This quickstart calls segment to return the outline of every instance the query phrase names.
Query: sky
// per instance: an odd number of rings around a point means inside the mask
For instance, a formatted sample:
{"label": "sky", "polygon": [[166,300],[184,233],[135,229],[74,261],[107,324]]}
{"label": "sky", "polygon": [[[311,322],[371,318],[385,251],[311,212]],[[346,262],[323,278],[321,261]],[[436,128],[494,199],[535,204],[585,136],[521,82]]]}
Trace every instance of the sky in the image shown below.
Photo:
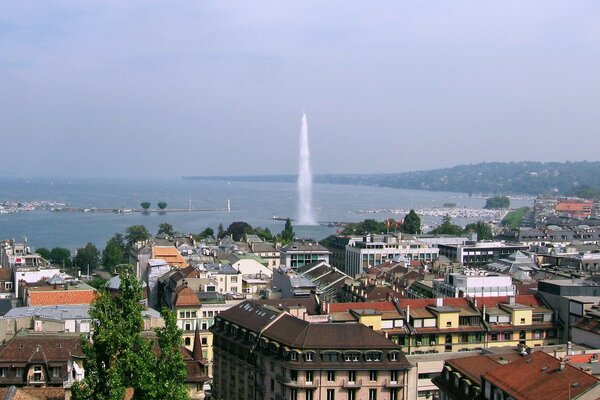
{"label": "sky", "polygon": [[490,161],[597,161],[600,144],[600,2],[594,1],[248,1],[0,1],[0,171],[4,176],[43,177],[176,177],[187,175],[295,174],[298,167],[298,142],[303,110],[308,116],[312,168],[315,173],[361,173],[400,172]]}

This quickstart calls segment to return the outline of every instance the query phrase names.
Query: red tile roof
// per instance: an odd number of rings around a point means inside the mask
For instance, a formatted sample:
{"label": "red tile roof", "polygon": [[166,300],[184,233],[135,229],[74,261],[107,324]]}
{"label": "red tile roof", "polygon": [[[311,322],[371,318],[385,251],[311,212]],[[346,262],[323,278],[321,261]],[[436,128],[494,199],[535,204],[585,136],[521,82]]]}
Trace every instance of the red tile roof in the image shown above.
{"label": "red tile roof", "polygon": [[176,289],[177,295],[175,302],[175,307],[199,307],[201,304],[197,296],[192,289],[186,286],[181,286]]}
{"label": "red tile roof", "polygon": [[96,298],[96,290],[57,290],[55,291],[30,291],[29,294],[28,306],[35,306],[58,305],[75,304],[91,304]]}
{"label": "red tile roof", "polygon": [[482,374],[482,377],[514,398],[528,400],[567,399],[569,395],[573,398],[594,387],[593,391],[599,391],[598,396],[600,396],[600,380],[597,378],[582,371],[577,368],[567,364],[560,370],[560,360],[540,351],[522,357],[517,360]]}

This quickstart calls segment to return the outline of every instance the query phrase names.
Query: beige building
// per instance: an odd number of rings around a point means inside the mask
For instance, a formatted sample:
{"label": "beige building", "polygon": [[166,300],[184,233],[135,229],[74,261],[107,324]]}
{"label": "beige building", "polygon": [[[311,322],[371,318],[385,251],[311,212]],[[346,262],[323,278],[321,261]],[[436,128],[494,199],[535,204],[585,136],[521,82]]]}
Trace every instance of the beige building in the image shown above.
{"label": "beige building", "polygon": [[336,400],[347,399],[390,400],[407,399],[406,382],[411,365],[407,362],[399,346],[362,324],[311,323],[297,318],[283,310],[251,301],[247,301],[219,314],[212,329],[214,336],[214,367],[213,394],[215,399]]}

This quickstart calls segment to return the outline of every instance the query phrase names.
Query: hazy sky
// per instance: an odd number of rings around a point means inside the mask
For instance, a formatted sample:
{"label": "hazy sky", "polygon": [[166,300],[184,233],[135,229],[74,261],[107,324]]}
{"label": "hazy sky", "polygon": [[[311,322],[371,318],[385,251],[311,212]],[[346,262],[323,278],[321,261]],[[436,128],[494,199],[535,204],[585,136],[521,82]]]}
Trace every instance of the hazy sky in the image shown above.
{"label": "hazy sky", "polygon": [[600,145],[600,2],[596,1],[335,1],[73,1],[18,1],[0,1],[0,173],[24,176],[158,176],[295,173],[297,169],[297,146],[302,110],[307,114],[314,172],[396,172],[486,161],[533,160],[598,160]]}

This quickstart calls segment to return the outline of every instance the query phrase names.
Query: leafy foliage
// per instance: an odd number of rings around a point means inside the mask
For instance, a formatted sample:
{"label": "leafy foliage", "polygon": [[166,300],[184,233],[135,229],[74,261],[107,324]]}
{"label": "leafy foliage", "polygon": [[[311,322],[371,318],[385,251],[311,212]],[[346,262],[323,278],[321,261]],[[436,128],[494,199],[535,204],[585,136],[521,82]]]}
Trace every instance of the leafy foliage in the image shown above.
{"label": "leafy foliage", "polygon": [[493,233],[489,224],[482,221],[477,221],[476,223],[466,224],[464,231],[467,232],[472,231],[477,233],[477,240],[490,240],[494,237]]}
{"label": "leafy foliage", "polygon": [[83,272],[91,271],[95,270],[98,266],[100,261],[100,252],[93,243],[87,243],[85,247],[78,249],[74,261],[75,265]]}
{"label": "leafy foliage", "polygon": [[457,236],[463,234],[463,230],[460,226],[453,224],[450,216],[446,214],[443,218],[442,224],[441,224],[430,232],[431,234],[440,235],[452,235]]}
{"label": "leafy foliage", "polygon": [[280,237],[283,242],[288,243],[294,240],[295,234],[291,221],[288,217],[285,223],[284,228],[281,233]]}
{"label": "leafy foliage", "polygon": [[509,208],[510,204],[510,199],[506,196],[494,196],[492,197],[487,199],[484,208],[487,209],[492,209]]}
{"label": "leafy foliage", "polygon": [[167,204],[168,203],[160,201],[162,202],[158,202],[157,205],[160,210],[164,210],[167,206]]}
{"label": "leafy foliage", "polygon": [[167,223],[161,223],[159,226],[159,228],[157,234],[161,234],[162,233],[167,235],[168,236],[174,236],[175,232],[173,227],[171,224]]}
{"label": "leafy foliage", "polygon": [[114,271],[115,266],[123,263],[127,260],[125,259],[126,253],[126,247],[124,241],[123,234],[117,233],[108,241],[106,246],[102,253],[102,263],[105,268],[111,272],[115,272]]}
{"label": "leafy foliage", "polygon": [[195,240],[200,241],[210,237],[213,238],[214,238],[214,231],[212,228],[208,227],[209,228],[204,229],[201,233],[193,235]]}
{"label": "leafy foliage", "polygon": [[120,270],[120,295],[112,297],[106,290],[102,290],[90,309],[93,328],[90,341],[84,339],[82,345],[85,358],[84,364],[86,375],[82,382],[74,383],[72,390],[72,400],[122,400],[128,386],[134,390],[133,399],[157,400],[166,398],[179,400],[188,399],[185,384],[186,370],[179,348],[181,341],[181,332],[176,325],[176,318],[172,312],[166,310],[161,313],[165,319],[165,327],[156,331],[161,354],[157,355],[154,351],[154,341],[145,338],[142,334],[143,323],[142,314],[142,289],[133,272],[133,266],[127,265]]}
{"label": "leafy foliage", "polygon": [[66,248],[56,247],[50,251],[50,261],[55,264],[60,265],[64,265],[65,267],[69,267],[72,265],[71,254],[70,250]]}
{"label": "leafy foliage", "polygon": [[401,227],[401,231],[406,233],[413,234],[421,234],[421,222],[420,218],[414,210],[410,210],[410,211],[404,218],[403,223]]}
{"label": "leafy foliage", "polygon": [[125,236],[126,244],[126,250],[130,250],[136,242],[144,241],[148,240],[151,236],[147,228],[143,225],[134,225],[127,228]]}
{"label": "leafy foliage", "polygon": [[241,221],[232,222],[226,230],[225,235],[230,235],[233,239],[237,241],[243,239],[244,235],[253,233],[253,229],[251,225],[245,222]]}
{"label": "leafy foliage", "polygon": [[44,247],[40,247],[36,249],[36,253],[46,260],[50,260],[50,250]]}
{"label": "leafy foliage", "polygon": [[140,203],[140,205],[144,210],[148,210],[150,208],[151,204],[150,202],[144,202]]}

